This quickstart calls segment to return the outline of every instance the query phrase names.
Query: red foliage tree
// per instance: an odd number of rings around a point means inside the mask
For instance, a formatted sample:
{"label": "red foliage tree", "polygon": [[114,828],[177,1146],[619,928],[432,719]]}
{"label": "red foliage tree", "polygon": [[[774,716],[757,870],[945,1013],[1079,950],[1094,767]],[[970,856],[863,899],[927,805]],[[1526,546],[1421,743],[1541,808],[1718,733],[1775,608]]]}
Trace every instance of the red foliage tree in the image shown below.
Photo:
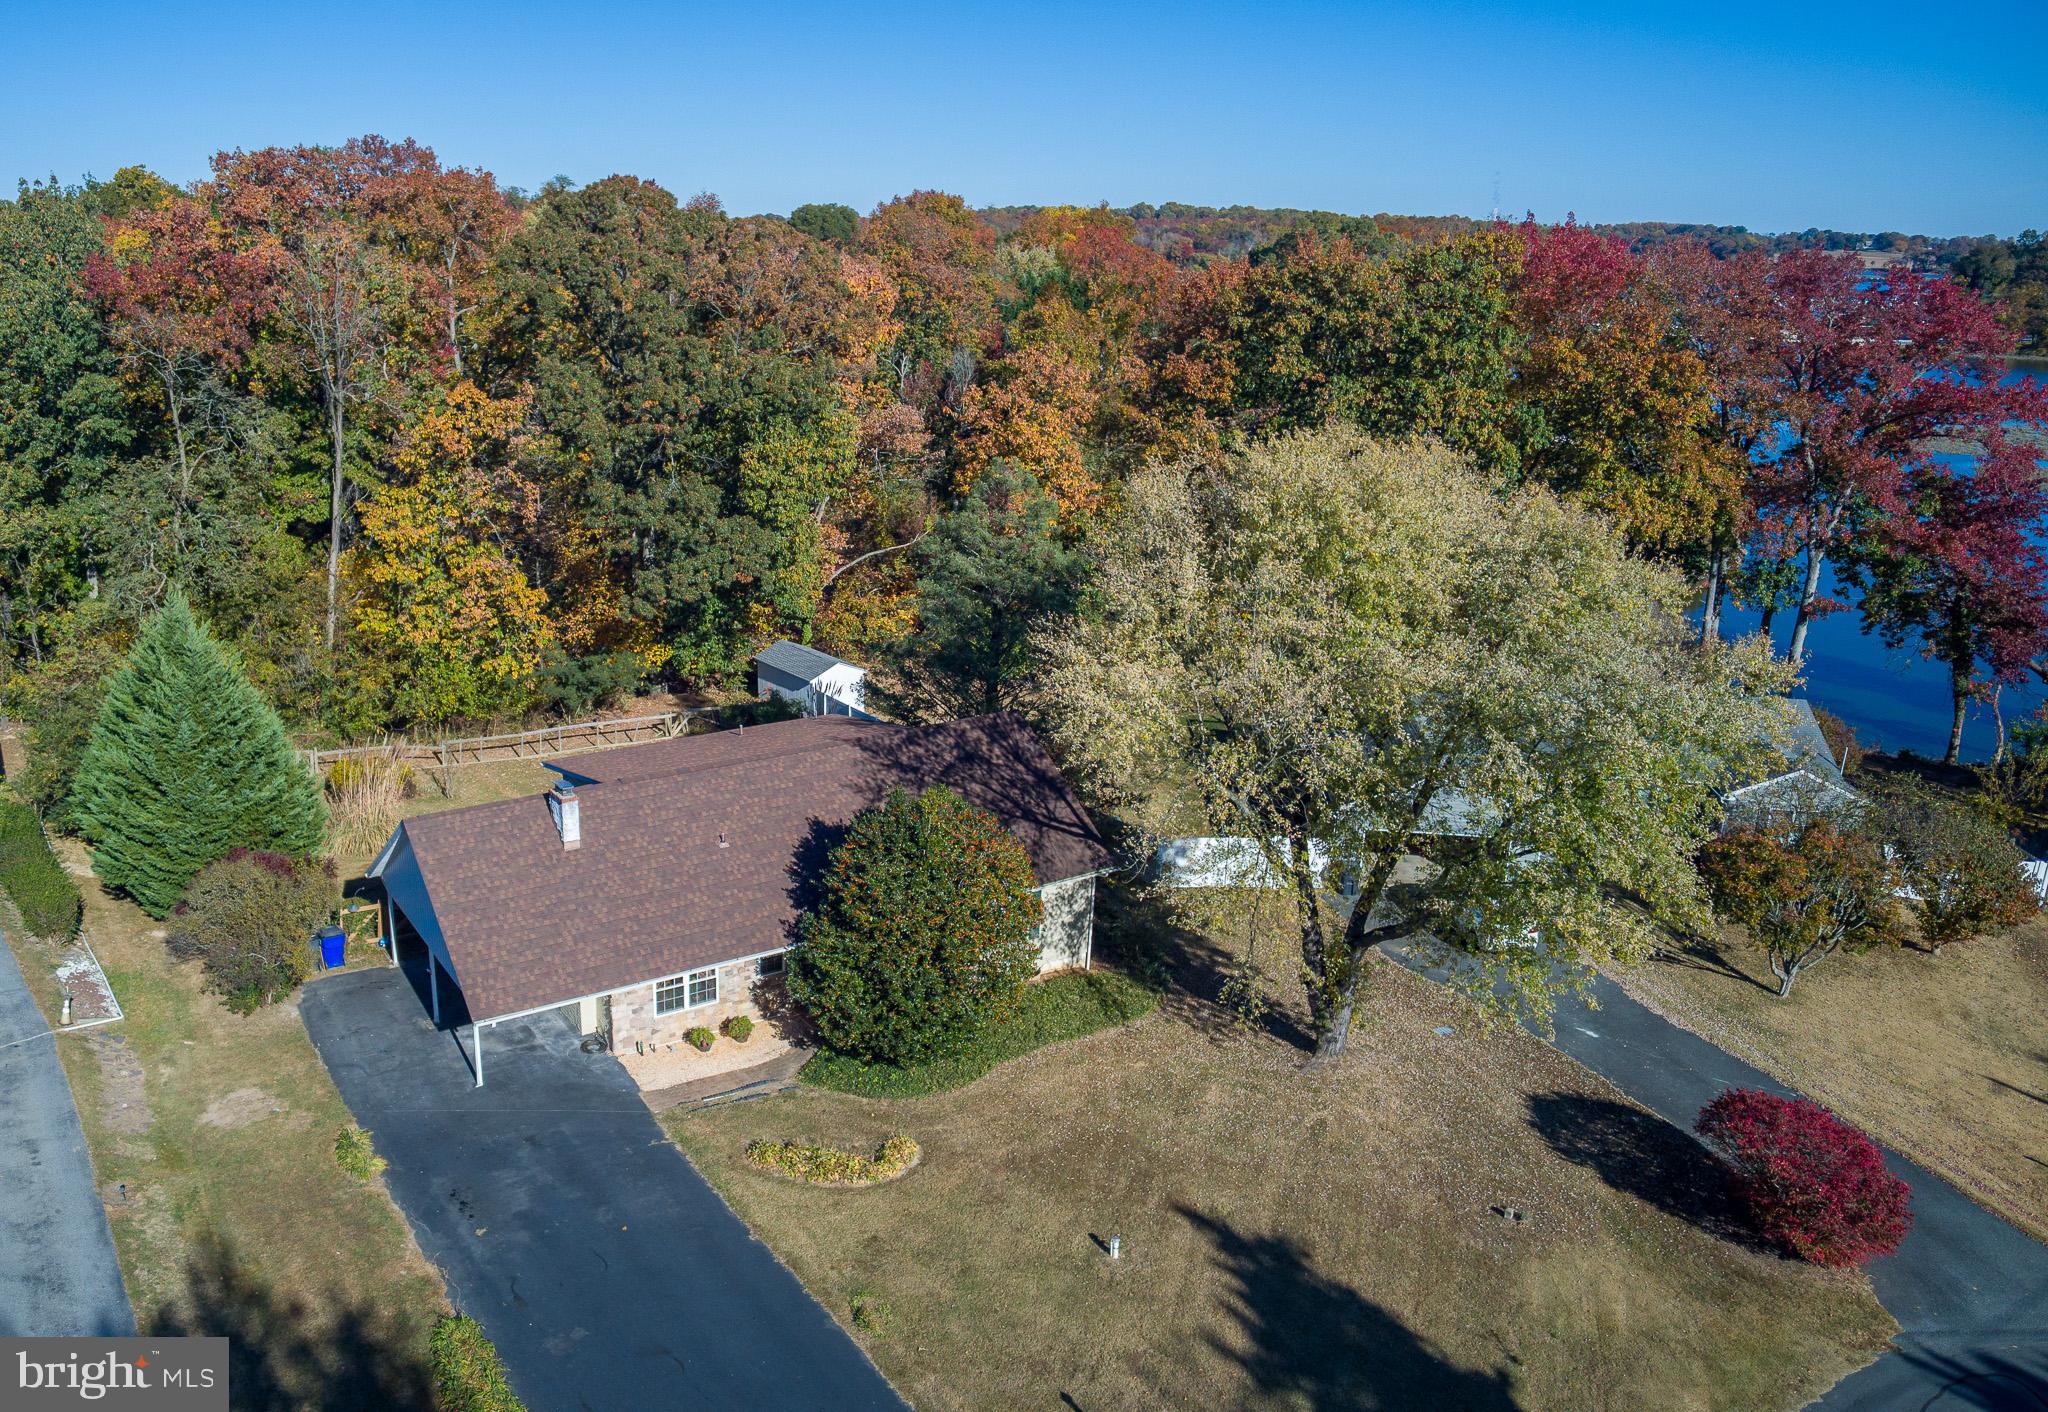
{"label": "red foliage tree", "polygon": [[1764,1233],[1812,1263],[1833,1266],[1860,1264],[1895,1251],[1911,1226],[1909,1186],[1886,1169],[1880,1152],[1867,1136],[1815,1102],[1746,1089],[1728,1089],[1702,1110],[1694,1131],[1734,1166],[1739,1187]]}
{"label": "red foliage tree", "polygon": [[1896,648],[1916,638],[1924,654],[1949,668],[1953,711],[1946,761],[1958,763],[1968,700],[2028,680],[2034,661],[2048,651],[2048,555],[2029,533],[2048,519],[2048,488],[2044,488],[2034,451],[1995,432],[1973,471],[1959,471],[1930,458],[1907,471],[1901,511],[1851,567],[1849,577],[1863,588],[1862,613],[1888,645]]}
{"label": "red foliage tree", "polygon": [[194,439],[206,392],[218,370],[239,364],[275,301],[273,266],[265,251],[237,249],[224,242],[205,205],[180,196],[108,224],[106,250],[90,258],[83,275],[86,286],[108,311],[111,336],[127,364],[161,396],[178,470],[175,514],[185,515],[194,503]]}
{"label": "red foliage tree", "polygon": [[1804,555],[1804,574],[1789,657],[1802,662],[1810,620],[1834,606],[1819,599],[1819,583],[1826,559],[1860,537],[1877,532],[1906,509],[1910,470],[1928,468],[1924,444],[1942,438],[1978,443],[1996,439],[2009,421],[2048,421],[2048,395],[1974,372],[2011,355],[2015,336],[1999,322],[1995,307],[1953,282],[1901,270],[1867,273],[1854,258],[1814,249],[1779,256],[1741,255],[1728,262],[1721,293],[1736,306],[1726,326],[1744,331],[1721,392],[1747,424],[1752,456],[1751,492],[1768,534],[1786,555]]}

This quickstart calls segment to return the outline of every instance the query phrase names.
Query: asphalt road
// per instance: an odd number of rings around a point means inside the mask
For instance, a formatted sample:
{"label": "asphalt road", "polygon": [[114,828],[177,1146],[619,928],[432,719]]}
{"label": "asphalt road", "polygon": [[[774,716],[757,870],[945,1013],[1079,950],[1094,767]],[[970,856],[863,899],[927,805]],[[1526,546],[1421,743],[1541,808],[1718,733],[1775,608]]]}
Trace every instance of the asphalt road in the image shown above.
{"label": "asphalt road", "polygon": [[551,1013],[485,1031],[485,1087],[478,1089],[454,1033],[434,1028],[405,974],[384,967],[325,977],[306,986],[299,1006],[311,1036],[353,1114],[389,1163],[386,1179],[428,1259],[443,1271],[455,1306],[476,1318],[497,1345],[516,1393],[534,1411],[772,1407],[793,1412],[858,1412],[906,1407],[862,1352],[669,1143],[615,1059],[579,1053],[576,1034]]}
{"label": "asphalt road", "polygon": [[5,937],[0,937],[0,1336],[130,1336],[136,1330],[74,1101],[50,1035]]}
{"label": "asphalt road", "polygon": [[[1893,1349],[1825,1394],[1814,1406],[1832,1412],[2048,1412],[2048,1248],[1971,1201],[1945,1181],[1886,1148],[1885,1161],[1912,1189],[1913,1227],[1898,1251],[1869,1265],[1875,1293],[1902,1327]],[[1559,1001],[1551,1043],[1660,1116],[1688,1133],[1700,1109],[1729,1086],[1791,1092],[1771,1077],[1640,1005],[1604,976],[1592,987],[1598,1010],[1570,998]],[[1396,950],[1394,958],[1414,967],[1414,957]]]}

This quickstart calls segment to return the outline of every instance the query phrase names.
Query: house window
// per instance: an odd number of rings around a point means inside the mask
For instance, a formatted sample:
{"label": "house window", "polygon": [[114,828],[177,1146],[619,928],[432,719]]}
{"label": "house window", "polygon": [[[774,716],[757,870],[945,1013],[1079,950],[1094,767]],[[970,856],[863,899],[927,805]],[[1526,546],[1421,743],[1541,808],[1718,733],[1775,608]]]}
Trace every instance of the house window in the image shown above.
{"label": "house window", "polygon": [[688,987],[688,1006],[692,1008],[713,1003],[718,999],[718,974],[715,968],[691,973],[687,979]]}
{"label": "house window", "polygon": [[655,1012],[659,1015],[710,1004],[718,1000],[718,976],[715,967],[656,982],[655,990]]}
{"label": "house window", "polygon": [[785,952],[776,952],[756,959],[756,977],[765,978],[782,975],[785,970]]}

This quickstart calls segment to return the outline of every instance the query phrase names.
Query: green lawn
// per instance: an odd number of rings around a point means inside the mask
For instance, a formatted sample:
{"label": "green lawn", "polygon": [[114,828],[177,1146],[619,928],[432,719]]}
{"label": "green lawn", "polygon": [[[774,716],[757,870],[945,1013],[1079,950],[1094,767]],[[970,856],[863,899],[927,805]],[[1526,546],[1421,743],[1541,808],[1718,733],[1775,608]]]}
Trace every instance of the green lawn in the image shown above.
{"label": "green lawn", "polygon": [[851,1056],[822,1051],[807,1063],[798,1077],[818,1087],[870,1098],[908,1098],[938,1093],[970,1083],[1003,1062],[1050,1043],[1076,1038],[1138,1018],[1156,1006],[1157,995],[1114,971],[1065,973],[1026,987],[1012,1013],[991,1026],[962,1053],[920,1065],[903,1066],[866,1062]]}
{"label": "green lawn", "polygon": [[[1195,931],[1168,931],[1176,986],[1143,1019],[1023,1054],[968,1085],[920,1098],[881,1099],[805,1086],[773,1098],[665,1118],[681,1147],[920,1408],[1079,1407],[1578,1409],[1795,1408],[1874,1355],[1894,1328],[1860,1275],[1824,1272],[1755,1249],[1699,1148],[1548,1047],[1514,1029],[1483,1030],[1469,1006],[1393,967],[1381,967],[1351,1056],[1327,1074],[1303,1073],[1287,929],[1270,916],[1259,947],[1284,1003],[1265,1030],[1235,1029],[1209,1000],[1224,950],[1208,936],[1244,937],[1245,919],[1226,897]],[[816,1190],[751,1168],[742,1153],[753,1138],[813,1142],[864,1152],[899,1131],[922,1145],[923,1162],[900,1180],[864,1191]],[[1150,923],[1133,908],[1121,920],[1127,943]],[[1099,1243],[1120,1235],[1124,1258],[1110,1262]]]}

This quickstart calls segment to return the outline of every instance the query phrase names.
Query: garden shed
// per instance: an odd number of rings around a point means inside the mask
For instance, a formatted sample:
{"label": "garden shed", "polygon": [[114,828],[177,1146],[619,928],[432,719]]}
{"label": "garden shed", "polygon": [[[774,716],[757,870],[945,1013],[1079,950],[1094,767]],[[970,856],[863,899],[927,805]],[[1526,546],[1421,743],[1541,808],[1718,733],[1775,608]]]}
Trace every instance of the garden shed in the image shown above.
{"label": "garden shed", "polygon": [[799,704],[807,715],[840,715],[873,720],[865,709],[865,668],[793,641],[780,640],[767,646],[752,659],[754,692],[758,699],[776,695]]}

